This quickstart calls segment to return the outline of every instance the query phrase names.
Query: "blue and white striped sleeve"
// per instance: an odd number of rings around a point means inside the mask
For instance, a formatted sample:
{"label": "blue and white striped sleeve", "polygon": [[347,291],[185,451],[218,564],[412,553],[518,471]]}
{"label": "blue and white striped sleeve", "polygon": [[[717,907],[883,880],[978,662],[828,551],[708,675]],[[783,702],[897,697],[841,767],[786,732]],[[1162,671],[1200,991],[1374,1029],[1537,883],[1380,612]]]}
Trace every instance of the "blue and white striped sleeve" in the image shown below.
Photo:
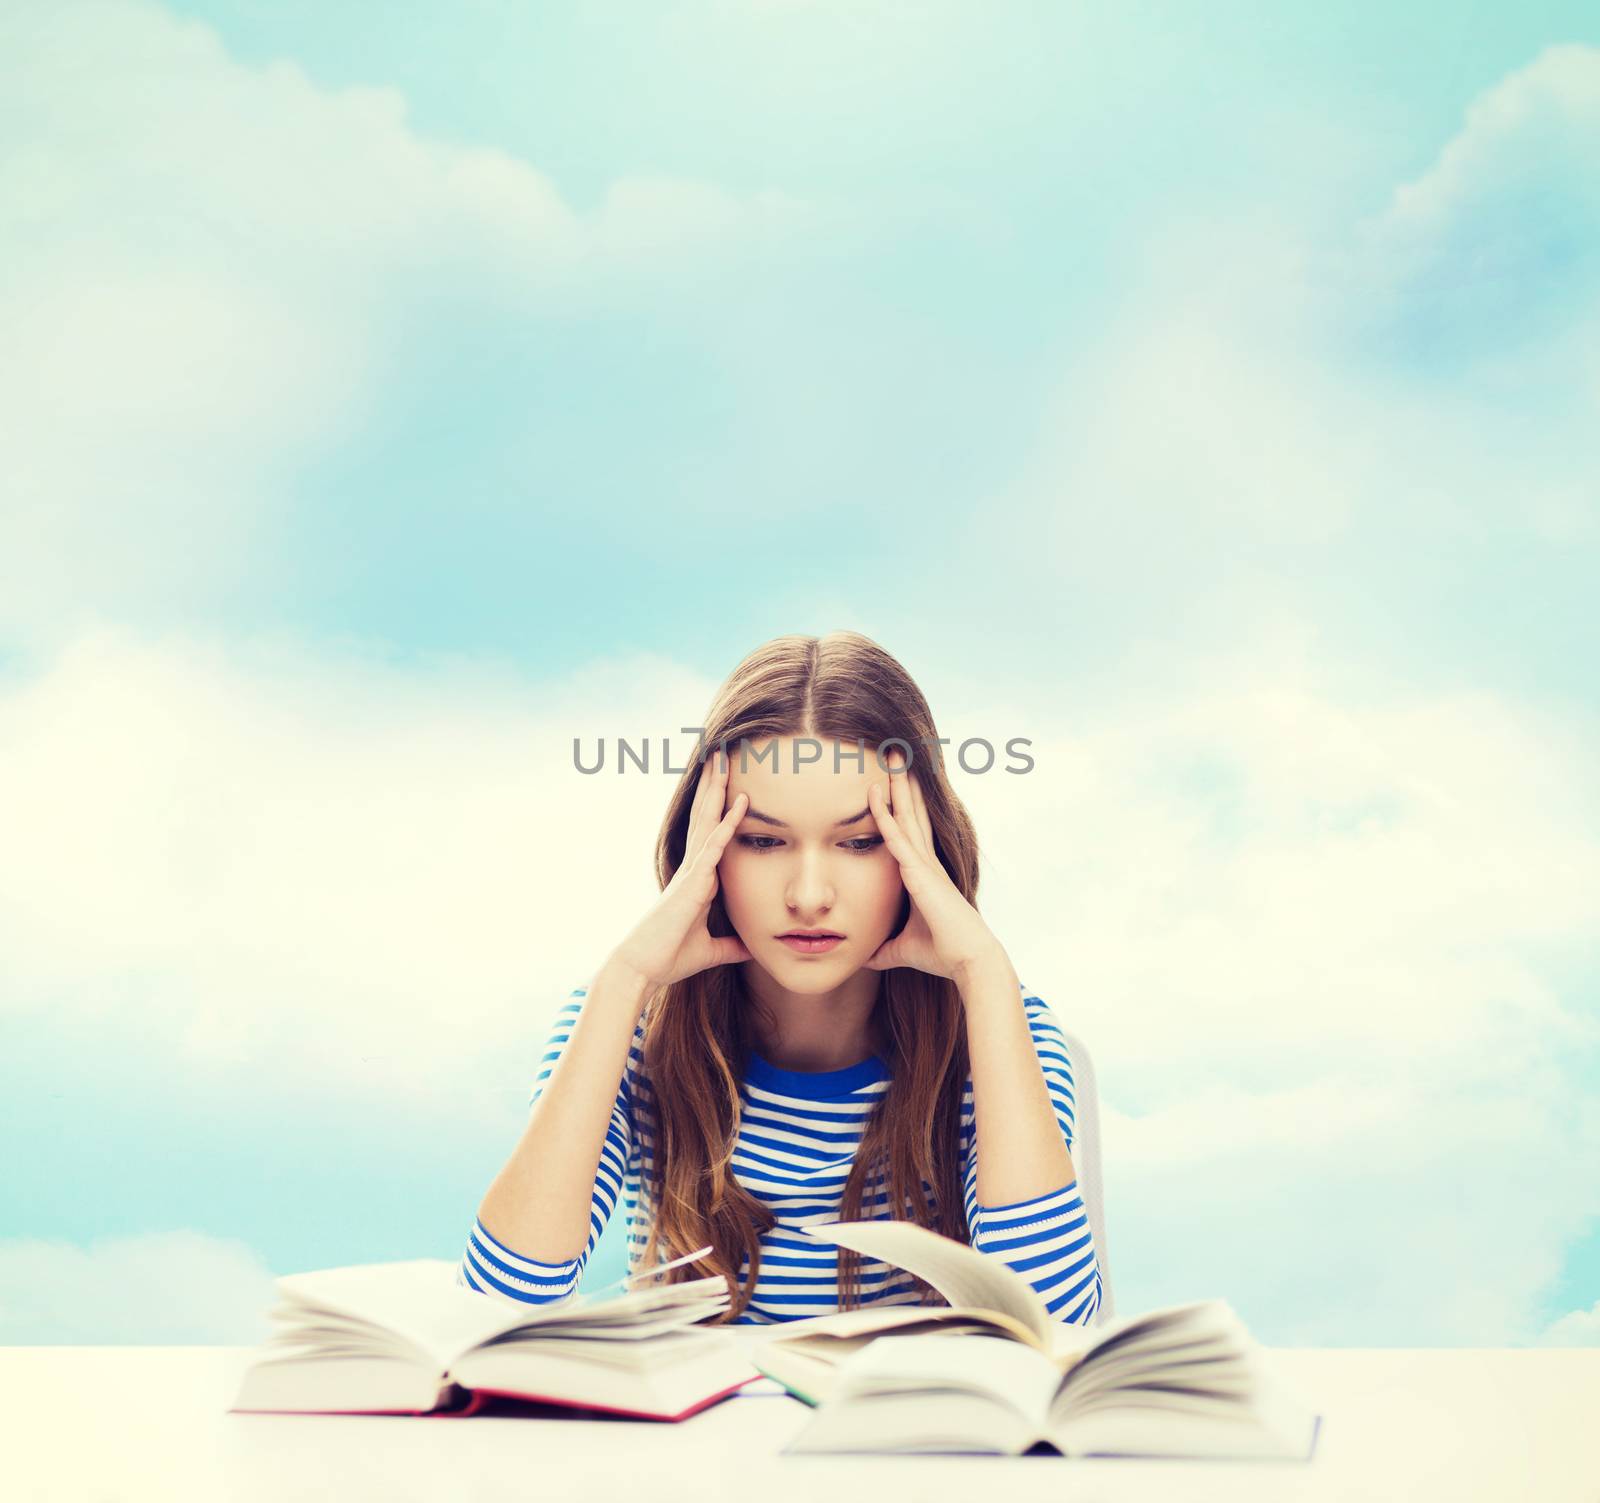
{"label": "blue and white striped sleeve", "polygon": [[[623,1192],[632,1138],[631,1083],[641,1059],[643,1028],[642,1018],[630,1045],[629,1060],[622,1076],[598,1164],[590,1212],[590,1232],[585,1248],[577,1257],[561,1262],[544,1262],[517,1252],[492,1235],[477,1216],[455,1276],[457,1285],[489,1295],[530,1304],[549,1304],[574,1293],[583,1270]],[[578,986],[556,1012],[529,1100],[531,1112],[570,1040],[588,988]]]}
{"label": "blue and white striped sleeve", "polygon": [[[1077,1176],[1061,1188],[1009,1205],[987,1206],[977,1202],[977,1140],[975,1115],[963,1117],[964,1191],[970,1239],[975,1248],[998,1257],[1030,1281],[1059,1321],[1084,1326],[1093,1323],[1101,1300],[1101,1277],[1086,1210]],[[1075,1140],[1074,1094],[1072,1065],[1059,1023],[1042,1000],[1025,992],[1023,999],[1030,1031],[1060,1131],[1070,1152]]]}

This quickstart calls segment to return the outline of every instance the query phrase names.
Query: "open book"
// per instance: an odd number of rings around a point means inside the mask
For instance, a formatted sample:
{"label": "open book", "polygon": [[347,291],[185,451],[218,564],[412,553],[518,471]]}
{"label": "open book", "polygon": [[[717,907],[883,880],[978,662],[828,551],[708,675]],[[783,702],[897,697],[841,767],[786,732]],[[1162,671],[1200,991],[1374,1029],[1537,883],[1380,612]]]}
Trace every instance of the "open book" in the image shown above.
{"label": "open book", "polygon": [[1000,1260],[914,1223],[873,1219],[806,1227],[807,1234],[906,1270],[930,1284],[950,1305],[871,1307],[805,1321],[804,1328],[765,1342],[755,1351],[754,1366],[816,1409],[784,1451],[1023,1453],[1041,1443],[1069,1456],[1311,1459],[1321,1419],[1281,1381],[1226,1301],[1216,1299],[1158,1309],[1087,1328],[1058,1321],[1028,1282]]}
{"label": "open book", "polygon": [[682,1420],[760,1377],[730,1330],[694,1328],[730,1305],[729,1283],[721,1276],[665,1285],[656,1280],[667,1269],[703,1256],[707,1248],[620,1281],[620,1287],[524,1307],[455,1284],[455,1264],[437,1258],[343,1267],[278,1277],[279,1304],[269,1314],[278,1327],[244,1375],[231,1412],[269,1411],[467,1415],[481,1411],[496,1396],[669,1421]]}

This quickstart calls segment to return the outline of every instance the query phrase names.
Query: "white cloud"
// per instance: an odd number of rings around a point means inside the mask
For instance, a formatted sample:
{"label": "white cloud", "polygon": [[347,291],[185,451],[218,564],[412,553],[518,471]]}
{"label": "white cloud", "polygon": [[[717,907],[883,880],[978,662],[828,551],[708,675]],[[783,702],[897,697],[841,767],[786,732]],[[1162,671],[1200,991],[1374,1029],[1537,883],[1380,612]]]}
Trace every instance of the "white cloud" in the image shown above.
{"label": "white cloud", "polygon": [[1412,363],[1417,304],[1399,296],[1397,258],[1318,251],[1278,239],[1276,226],[1249,221],[1173,227],[1152,251],[1123,317],[1078,351],[1050,397],[1039,443],[1005,495],[971,522],[969,541],[980,559],[1004,548],[1004,576],[1021,560],[1038,560],[1089,608],[1161,611],[1175,601],[1203,628],[1220,618],[1233,636],[1251,604],[1287,619],[1327,596],[1341,565],[1378,574],[1413,556],[1422,577],[1437,569],[1445,547],[1477,548],[1502,538],[1528,546],[1600,544],[1600,422],[1599,318],[1566,299],[1567,322],[1535,339],[1465,301],[1446,337],[1471,338],[1473,359],[1446,359],[1444,371]]}
{"label": "white cloud", "polygon": [[1440,576],[1454,548],[1528,547],[1536,571],[1560,548],[1600,544],[1600,256],[1600,187],[1588,165],[1600,150],[1600,47],[1554,47],[1485,92],[1428,170],[1344,238],[1324,223],[1309,240],[1268,211],[1179,219],[1131,250],[1120,279],[1119,312],[1077,343],[1042,416],[1039,442],[1009,484],[971,519],[956,551],[966,574],[1000,581],[1008,604],[1023,586],[1073,602],[1073,620],[1142,634],[1181,611],[1186,640],[1239,635],[1258,611],[1265,631],[1324,606],[1348,609],[1333,591],[1367,574],[1384,583],[1408,559],[1422,581]]}
{"label": "white cloud", "polygon": [[[1236,1084],[1390,1068],[1475,1080],[1542,1049],[1558,1051],[1600,1040],[1600,1030],[1553,990],[1534,957],[1600,924],[1600,860],[1589,724],[1479,692],[1395,695],[1358,682],[1336,664],[1267,638],[1231,659],[1190,662],[1183,688],[1123,689],[1116,703],[1078,708],[1076,735],[1035,737],[1042,774],[975,781],[969,800],[1007,864],[993,879],[1017,933],[1034,937],[1035,966],[1062,967],[1096,1020],[1098,1037],[1152,1090],[1191,1090],[1188,1060],[1205,1055],[1209,1070]],[[984,714],[983,724],[1040,727],[1041,710],[1017,701]]]}
{"label": "white cloud", "polygon": [[1538,1344],[1548,1346],[1573,1347],[1600,1346],[1600,1300],[1586,1310],[1580,1309],[1569,1312],[1550,1324],[1542,1335]]}
{"label": "white cloud", "polygon": [[[1349,272],[1367,307],[1356,309],[1356,327],[1369,329],[1398,355],[1472,384],[1490,415],[1500,405],[1510,420],[1491,434],[1502,445],[1529,413],[1530,375],[1537,379],[1540,438],[1548,445],[1554,423],[1571,424],[1559,453],[1568,460],[1587,455],[1574,473],[1593,477],[1597,455],[1592,436],[1600,406],[1600,254],[1600,181],[1591,167],[1600,151],[1600,46],[1553,45],[1474,99],[1459,131],[1417,179],[1397,185],[1385,207],[1358,228]],[[1594,540],[1600,503],[1591,478],[1556,497],[1534,501],[1554,537],[1562,537],[1574,513],[1586,512],[1582,536]]]}
{"label": "white cloud", "polygon": [[[1095,1051],[1105,1095],[1108,1195],[1121,1298],[1182,1298],[1215,1287],[1266,1327],[1314,1341],[1512,1341],[1530,1335],[1540,1296],[1592,1212],[1571,1168],[1600,1156],[1600,1124],[1566,1065],[1598,1032],[1540,961],[1595,930],[1600,879],[1591,783],[1577,731],[1526,706],[1469,695],[1391,703],[1354,694],[1333,670],[1276,643],[1259,659],[1192,663],[1185,687],[1077,710],[1073,727],[1021,714],[996,683],[970,696],[935,669],[923,685],[936,705],[963,705],[963,733],[1033,728],[1035,773],[957,778],[985,843],[984,911],[1029,983]],[[701,714],[715,685],[658,657],[616,662],[537,687],[495,664],[442,660],[419,672],[274,642],[232,649],[103,630],[0,698],[1,945],[10,973],[0,1009],[87,1038],[132,1037],[189,1082],[241,1070],[326,1098],[501,1129],[519,1114],[548,1011],[654,900],[650,853],[670,784],[659,775],[582,777],[570,768],[571,735],[674,735]]]}
{"label": "white cloud", "polygon": [[[983,906],[1028,980],[1095,1049],[1103,1080],[1113,1256],[1148,1298],[1224,1291],[1282,1342],[1519,1341],[1533,1331],[1539,1297],[1596,1207],[1575,1168],[1600,1158],[1600,1125],[1566,1064],[1597,1039],[1553,962],[1595,931],[1600,880],[1592,717],[1482,690],[1394,688],[1380,664],[1350,664],[1273,578],[1272,560],[1333,545],[1380,517],[1402,541],[1481,540],[1509,523],[1574,542],[1595,536],[1584,432],[1564,410],[1532,430],[1482,391],[1444,391],[1341,366],[1329,327],[1341,310],[1378,308],[1405,257],[1332,267],[1248,225],[1163,238],[1136,321],[1082,361],[1029,478],[952,552],[1012,608],[1031,561],[1068,600],[1158,601],[1171,591],[1227,611],[1237,655],[1210,655],[1198,634],[1179,664],[1129,653],[1064,707],[931,671],[928,697],[982,731],[1032,734],[1038,772],[961,780],[988,853]],[[475,1110],[472,1082],[521,1075],[551,1002],[651,898],[650,849],[668,787],[666,778],[580,779],[569,766],[571,730],[674,732],[702,710],[713,685],[659,658],[595,665],[565,683],[531,684],[502,666],[444,659],[415,675],[285,641],[231,649],[104,628],[83,632],[0,692],[0,944],[10,979],[0,1009],[69,1027],[131,1021],[184,1070],[281,1072],[310,1091]],[[481,269],[533,299],[580,260],[734,235],[742,208],[713,189],[617,184],[595,220],[581,224],[524,163],[418,142],[392,92],[318,93],[289,65],[239,69],[205,28],[115,6],[94,33],[173,107],[114,150],[104,139],[10,159],[6,182],[37,218],[64,208],[114,228],[122,273],[93,305],[34,265],[25,355],[49,377],[31,408],[22,365],[3,375],[32,495],[66,504],[13,509],[0,529],[42,614],[61,590],[159,577],[150,532],[199,536],[207,564],[248,550],[259,473],[237,459],[312,441],[365,391],[371,318],[361,274],[375,244],[403,277],[492,240]],[[1397,213],[1440,245],[1472,182],[1505,109],[1480,111]],[[207,209],[177,228],[179,260],[115,218],[130,162]],[[1520,80],[1576,120],[1588,58],[1564,51]],[[271,278],[220,271],[205,241],[234,216],[276,267]],[[242,151],[251,194],[182,137],[197,110]],[[71,119],[72,83],[38,56],[28,107]],[[1584,369],[1577,341],[1512,355],[1540,380]],[[129,370],[125,350],[136,330],[171,329],[171,355]],[[103,544],[135,550],[89,575],[76,546],[86,516]],[[93,417],[122,444],[106,458],[68,440]],[[244,377],[218,375],[238,339],[255,353]],[[910,634],[889,616],[873,633],[890,645]]]}
{"label": "white cloud", "polygon": [[1226,1293],[1253,1324],[1284,1344],[1513,1344],[1533,1338],[1549,1288],[1600,1206],[1578,1166],[1600,1161],[1600,1108],[1587,1099],[1583,1060],[1596,1058],[1600,1026],[1562,965],[1600,925],[1600,846],[1592,721],[1479,691],[1395,691],[1292,633],[1257,637],[1230,659],[1188,654],[1180,684],[1128,675],[1073,707],[1070,735],[1050,708],[933,676],[925,685],[933,704],[961,705],[964,731],[1034,730],[1034,774],[962,781],[989,858],[980,900],[1023,976],[1094,1053],[1100,1081],[1112,1268],[1123,1307]]}
{"label": "white cloud", "polygon": [[0,1240],[0,1345],[252,1345],[266,1338],[271,1328],[265,1314],[275,1300],[271,1274],[245,1244],[184,1229],[99,1239],[85,1247],[59,1239],[27,1238]]}
{"label": "white cloud", "polygon": [[1414,1081],[1398,1075],[1396,1046],[1375,1038],[1355,1061],[1331,1058],[1324,1079],[1280,1088],[1232,1089],[1211,1055],[1194,1063],[1199,1082],[1184,1100],[1135,1118],[1112,1108],[1104,1122],[1108,1231],[1113,1275],[1124,1294],[1131,1281],[1150,1304],[1223,1294],[1275,1345],[1520,1345],[1532,1339],[1568,1249],[1580,1242],[1596,1208],[1571,1167],[1600,1157],[1600,1113],[1582,1104],[1582,1084],[1548,1062],[1484,1084],[1438,1072]]}
{"label": "white cloud", "polygon": [[72,0],[11,16],[0,71],[12,120],[0,152],[0,326],[0,447],[7,455],[0,547],[9,567],[0,606],[0,632],[46,642],[104,613],[155,616],[178,601],[205,611],[257,570],[295,466],[356,425],[377,399],[386,366],[443,286],[470,305],[518,318],[589,311],[717,275],[748,249],[792,248],[816,222],[816,210],[771,188],[741,195],[692,179],[644,174],[613,181],[594,214],[578,214],[537,167],[492,148],[441,144],[413,130],[403,95],[391,88],[320,89],[287,59],[253,67],[233,60],[210,27],[133,0]]}
{"label": "white cloud", "polygon": [[[1535,589],[1548,544],[1581,546],[1600,538],[1594,403],[1565,385],[1584,335],[1481,355],[1473,380],[1385,366],[1346,326],[1370,332],[1387,318],[1402,256],[1393,226],[1350,256],[1302,244],[1266,215],[1164,232],[1129,276],[1128,313],[1073,362],[1020,482],[971,524],[959,550],[962,571],[994,594],[970,605],[1055,629],[1073,666],[1072,737],[1038,736],[1040,762],[1066,774],[1026,780],[1027,801],[975,787],[992,851],[1038,848],[989,885],[1018,934],[1049,936],[1029,970],[1041,989],[1058,975],[1090,1038],[1134,1086],[1153,1143],[1208,1142],[1230,1113],[1173,1118],[1206,1082],[1235,1093],[1241,1130],[1317,1131],[1321,1105],[1297,1092],[1333,1088],[1396,1124],[1413,1119],[1444,1165],[1449,1149],[1425,1125],[1433,1109],[1490,1099],[1530,1134],[1519,1151],[1566,1156],[1559,1130],[1517,1106],[1546,1086],[1570,1105],[1574,1085],[1560,1064],[1597,1043],[1597,1023],[1565,985],[1555,956],[1575,954],[1600,917],[1600,792],[1592,773],[1599,724],[1586,708],[1476,687],[1471,664],[1451,668],[1460,687],[1432,689],[1378,659],[1352,660],[1337,635],[1365,573],[1389,600],[1410,571],[1422,583],[1453,550],[1505,539],[1492,588]],[[1534,115],[1568,144],[1552,172],[1582,198],[1600,74],[1597,49],[1554,49],[1488,94],[1409,202],[1442,255],[1453,203],[1507,201],[1486,142]],[[1040,728],[1055,707],[1015,693],[986,709],[988,725]],[[1123,621],[1136,649],[1102,663],[1094,642]],[[1311,1179],[1337,1171],[1333,1140],[1303,1145]],[[1578,1223],[1530,1204],[1518,1210],[1559,1240]],[[1509,588],[1499,572],[1520,543],[1525,571]]]}
{"label": "white cloud", "polygon": [[[1394,246],[1405,240],[1418,247],[1472,239],[1479,259],[1468,273],[1490,278],[1512,277],[1536,269],[1526,258],[1542,251],[1561,251],[1563,232],[1600,230],[1600,186],[1591,167],[1600,145],[1600,46],[1569,43],[1546,47],[1532,62],[1502,78],[1472,101],[1461,129],[1420,177],[1397,186],[1377,228]],[[1592,237],[1566,245],[1568,252],[1588,253],[1585,271],[1593,278]]]}
{"label": "white cloud", "polygon": [[518,1037],[531,1059],[553,1004],[612,947],[657,893],[650,871],[653,841],[671,779],[612,771],[588,777],[573,770],[571,736],[645,737],[671,736],[677,764],[691,743],[677,731],[708,702],[712,685],[650,655],[593,668],[540,693],[500,664],[443,660],[415,675],[274,640],[235,650],[105,629],[78,639],[37,676],[0,688],[0,827],[0,946],[8,955],[0,1010],[63,1026],[134,1021],[147,1042],[170,1048],[176,1068],[250,1068],[327,1092],[376,1091],[389,1103],[425,1097],[472,1115],[475,1061],[491,1059],[521,1097],[526,1066],[504,1064]]}

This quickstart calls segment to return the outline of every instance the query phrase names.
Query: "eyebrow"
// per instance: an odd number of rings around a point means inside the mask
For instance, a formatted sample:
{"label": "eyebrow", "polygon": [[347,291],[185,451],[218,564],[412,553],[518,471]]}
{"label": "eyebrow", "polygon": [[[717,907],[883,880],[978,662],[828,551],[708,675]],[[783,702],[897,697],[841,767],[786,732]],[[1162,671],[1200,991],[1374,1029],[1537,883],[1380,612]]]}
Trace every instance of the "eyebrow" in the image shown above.
{"label": "eyebrow", "polygon": [[[748,807],[743,818],[760,821],[769,825],[782,828],[791,828],[787,822]],[[834,829],[854,825],[869,817],[871,812],[869,806],[856,814],[835,822]]]}

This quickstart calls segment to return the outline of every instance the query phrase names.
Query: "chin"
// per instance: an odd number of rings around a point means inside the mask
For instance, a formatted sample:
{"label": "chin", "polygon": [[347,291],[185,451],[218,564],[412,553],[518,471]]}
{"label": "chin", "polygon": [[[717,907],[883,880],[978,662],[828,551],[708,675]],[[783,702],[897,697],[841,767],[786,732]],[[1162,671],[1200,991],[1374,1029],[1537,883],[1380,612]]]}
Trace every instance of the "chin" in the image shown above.
{"label": "chin", "polygon": [[798,954],[775,940],[777,955],[770,969],[778,970],[791,990],[804,991],[808,989],[805,984],[808,976],[816,978],[816,990],[831,990],[838,982],[841,973],[853,972],[859,966],[851,957],[848,946],[841,946],[830,952],[812,955]]}

